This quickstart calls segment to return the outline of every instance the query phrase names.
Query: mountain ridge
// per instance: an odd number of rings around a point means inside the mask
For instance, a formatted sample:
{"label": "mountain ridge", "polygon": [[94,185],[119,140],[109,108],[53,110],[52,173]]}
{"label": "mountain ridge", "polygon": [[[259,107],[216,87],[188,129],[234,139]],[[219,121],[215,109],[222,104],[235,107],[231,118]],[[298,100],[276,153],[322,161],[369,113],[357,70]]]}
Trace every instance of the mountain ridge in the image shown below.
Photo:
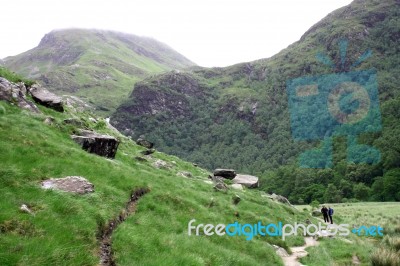
{"label": "mountain ridge", "polygon": [[[399,1],[392,0],[383,2],[371,0],[367,1],[356,0],[349,5],[333,12],[309,29],[300,40],[272,57],[222,68],[206,68],[196,67],[181,73],[170,72],[148,78],[136,84],[137,87],[145,86],[146,90],[133,90],[128,100],[120,106],[111,118],[111,122],[124,133],[135,137],[143,135],[155,142],[162,151],[196,162],[208,169],[225,167],[266,177],[265,184],[268,191],[277,191],[295,203],[300,199],[308,202],[313,198],[323,202],[325,196],[319,192],[330,183],[343,195],[335,199],[354,197],[352,185],[361,181],[370,189],[366,195],[379,199],[382,194],[377,187],[372,189],[374,181],[400,166],[400,154],[394,149],[388,148],[389,140],[399,132],[396,102],[399,97],[399,82],[394,78],[400,74],[399,41]],[[368,50],[372,51],[371,57],[354,67],[354,72],[372,68],[378,72],[377,79],[383,124],[383,131],[377,134],[367,133],[360,135],[360,143],[378,147],[382,152],[382,160],[376,165],[351,164],[346,162],[346,142],[340,138],[334,141],[334,169],[300,169],[297,164],[298,156],[305,150],[318,147],[319,142],[308,141],[296,142],[292,136],[286,84],[288,80],[301,77],[332,75],[348,70]],[[195,82],[201,83],[208,95],[205,99],[190,97],[180,91],[175,81],[184,78],[185,74],[191,76]],[[322,186],[312,192],[306,189],[310,181],[304,182],[305,176]],[[341,42],[346,39],[346,59],[342,62]],[[324,65],[317,56],[322,54],[331,61],[332,66]],[[159,95],[143,102],[136,100],[150,93]],[[145,105],[154,109],[144,113],[137,112]],[[176,102],[172,107],[163,105],[164,100],[172,98],[169,102]],[[295,179],[298,186],[290,187],[287,181]],[[389,198],[399,200],[395,193],[388,193]],[[180,106],[185,112],[177,112],[176,106]],[[345,193],[347,185],[351,187],[351,193]],[[329,181],[320,177],[326,174],[330,177]],[[341,183],[342,178],[350,183]]]}
{"label": "mountain ridge", "polygon": [[105,111],[115,108],[129,92],[135,82],[149,75],[175,69],[181,69],[189,67],[195,64],[165,44],[149,37],[141,37],[136,35],[104,30],[72,29],[64,29],[51,31],[43,37],[38,46],[19,55],[5,58],[4,63],[6,67],[26,77],[39,80],[43,85],[61,93],[79,96],[95,105],[97,109]]}

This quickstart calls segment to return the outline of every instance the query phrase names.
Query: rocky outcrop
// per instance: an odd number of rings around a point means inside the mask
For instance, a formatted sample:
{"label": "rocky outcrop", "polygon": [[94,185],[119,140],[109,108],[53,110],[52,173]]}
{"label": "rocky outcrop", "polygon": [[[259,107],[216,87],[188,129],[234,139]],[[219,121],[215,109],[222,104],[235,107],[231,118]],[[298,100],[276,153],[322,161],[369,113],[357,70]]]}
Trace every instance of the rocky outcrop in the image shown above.
{"label": "rocky outcrop", "polygon": [[52,178],[41,182],[41,187],[44,189],[52,189],[75,193],[80,194],[85,194],[94,192],[94,185],[88,181],[88,180],[83,177],[77,176],[66,176],[68,177],[60,178]]}
{"label": "rocky outcrop", "polygon": [[110,158],[115,158],[115,157],[119,143],[117,139],[111,136],[107,135],[100,134],[92,131],[85,130],[81,130],[75,135],[71,135],[72,139],[82,147],[82,149],[86,150],[87,152]]}
{"label": "rocky outcrop", "polygon": [[160,169],[169,169],[173,167],[165,161],[161,160],[162,159],[158,159],[154,161],[153,164],[154,167]]}
{"label": "rocky outcrop", "polygon": [[235,178],[236,174],[235,170],[231,169],[215,169],[213,173],[214,176],[217,176],[222,177],[226,179],[230,179],[231,180]]}
{"label": "rocky outcrop", "polygon": [[276,193],[272,193],[274,194],[267,196],[271,199],[275,201],[289,205],[291,205],[291,204],[287,198],[283,196],[275,194]]}
{"label": "rocky outcrop", "polygon": [[4,78],[0,77],[0,100],[4,100],[10,103],[14,104],[23,109],[25,109],[31,112],[36,113],[40,113],[40,112],[36,105],[30,101],[26,99],[26,96],[27,90],[24,84],[20,83],[16,84],[11,82]]}
{"label": "rocky outcrop", "polygon": [[155,144],[145,139],[140,137],[136,142],[136,144],[137,144],[144,147],[148,149],[152,149],[154,145]]}
{"label": "rocky outcrop", "polygon": [[231,180],[236,184],[240,184],[248,188],[255,188],[259,187],[259,181],[258,177],[250,175],[238,174]]}
{"label": "rocky outcrop", "polygon": [[29,91],[35,101],[36,102],[42,105],[53,109],[57,111],[62,112],[64,111],[64,108],[62,98],[50,92],[46,89],[37,84],[33,84]]}

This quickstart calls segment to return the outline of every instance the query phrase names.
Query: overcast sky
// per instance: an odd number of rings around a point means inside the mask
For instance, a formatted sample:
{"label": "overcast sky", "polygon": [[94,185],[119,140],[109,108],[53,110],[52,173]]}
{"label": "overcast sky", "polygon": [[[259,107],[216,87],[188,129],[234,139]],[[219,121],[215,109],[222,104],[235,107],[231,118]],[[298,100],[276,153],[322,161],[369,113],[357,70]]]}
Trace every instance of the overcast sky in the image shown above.
{"label": "overcast sky", "polygon": [[273,55],[299,39],[304,32],[329,13],[338,8],[349,4],[352,0],[107,0],[10,0],[1,2],[0,29],[0,58],[18,54],[37,46],[41,38],[47,33],[54,29],[71,28],[91,28],[113,30],[139,35],[152,37],[167,44],[194,62],[202,66],[222,66],[269,57]]}

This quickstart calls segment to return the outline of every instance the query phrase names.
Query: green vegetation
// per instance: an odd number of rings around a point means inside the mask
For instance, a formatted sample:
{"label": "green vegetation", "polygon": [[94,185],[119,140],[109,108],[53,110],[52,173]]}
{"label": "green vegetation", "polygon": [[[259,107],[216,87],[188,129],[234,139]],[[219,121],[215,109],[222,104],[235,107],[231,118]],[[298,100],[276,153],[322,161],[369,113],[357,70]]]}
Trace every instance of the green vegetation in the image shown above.
{"label": "green vegetation", "polygon": [[[96,237],[100,229],[111,219],[120,213],[133,190],[144,187],[151,191],[139,200],[136,212],[117,228],[112,238],[117,265],[206,265],[266,265],[283,265],[276,253],[268,243],[281,245],[286,248],[304,243],[301,237],[291,237],[285,243],[276,237],[257,237],[247,242],[244,237],[187,236],[187,224],[192,219],[196,219],[196,223],[230,223],[237,221],[243,223],[283,221],[289,223],[306,220],[310,216],[291,207],[277,203],[261,196],[258,190],[216,192],[211,185],[206,183],[208,172],[176,157],[156,152],[153,157],[168,162],[170,169],[158,169],[153,167],[151,161],[141,162],[134,160],[144,149],[127,138],[108,129],[102,121],[96,124],[89,119],[89,114],[60,113],[41,107],[42,115],[34,115],[0,101],[0,133],[0,165],[0,204],[2,208],[0,215],[0,265],[96,265],[99,261],[99,243]],[[115,161],[84,152],[69,136],[76,128],[61,122],[72,115],[81,120],[90,128],[96,128],[100,132],[117,135],[121,142]],[[40,181],[52,177],[56,178],[70,175],[83,176],[95,185],[95,193],[82,196],[49,190],[40,189]],[[23,203],[33,210],[33,215],[18,210]],[[188,179],[176,174],[181,171],[190,171],[194,177]],[[238,205],[232,204],[232,197],[236,193],[242,198]],[[54,117],[55,121],[51,126],[42,122],[48,116]]]}
{"label": "green vegetation", "polygon": [[34,84],[34,81],[24,78],[21,76],[15,73],[10,71],[9,69],[2,67],[0,67],[0,77],[2,77],[12,82],[16,83],[23,82],[25,85],[30,86]]}
{"label": "green vegetation", "polygon": [[[400,7],[396,1],[357,1],[332,13],[305,33],[300,40],[271,58],[235,65],[230,67],[206,69],[197,67],[181,74],[171,73],[154,76],[137,83],[131,96],[112,117],[111,122],[123,132],[135,138],[143,134],[157,145],[162,151],[196,163],[210,170],[219,167],[233,168],[240,172],[260,175],[262,189],[270,193],[274,192],[286,196],[292,203],[319,201],[342,202],[358,200],[399,201],[400,163],[400,143],[398,139],[400,132],[400,83],[398,77],[400,73]],[[315,76],[341,72],[340,68],[333,69],[321,63],[315,56],[319,53],[326,53],[336,65],[340,65],[339,42],[344,38],[348,40],[347,57],[344,66],[345,71],[376,69],[377,74],[382,128],[381,132],[362,133],[357,140],[359,144],[366,144],[377,148],[381,154],[381,160],[375,165],[365,163],[357,164],[347,161],[347,139],[341,135],[333,138],[333,167],[329,169],[299,169],[298,159],[300,154],[306,150],[319,147],[320,140],[296,141],[292,137],[286,82],[296,77]],[[191,76],[186,87],[191,88],[199,82],[199,93],[192,94],[182,90],[183,85],[175,81]],[[373,55],[352,70],[352,65],[369,48]],[[320,129],[324,126],[320,119],[310,126]],[[320,157],[310,158],[310,163],[320,162]]]}
{"label": "green vegetation", "polygon": [[[351,226],[382,226],[384,237],[358,236],[354,235],[344,238],[327,238],[322,240],[319,246],[308,248],[309,256],[301,260],[302,263],[310,266],[315,265],[347,265],[356,258],[363,265],[383,266],[381,265],[392,266],[399,265],[400,251],[400,203],[388,202],[362,202],[358,203],[329,204],[334,210],[334,221],[338,224],[348,224]],[[307,207],[307,213],[310,209],[310,206],[298,205],[296,209],[301,210]]]}
{"label": "green vegetation", "polygon": [[175,69],[182,69],[195,64],[166,45],[153,39],[149,38],[109,31],[74,29],[53,31],[45,35],[37,47],[19,55],[6,58],[5,63],[6,67],[23,75],[40,81],[45,86],[59,94],[73,95],[78,96],[95,107],[98,114],[108,115],[127,98],[136,81],[152,74]]}

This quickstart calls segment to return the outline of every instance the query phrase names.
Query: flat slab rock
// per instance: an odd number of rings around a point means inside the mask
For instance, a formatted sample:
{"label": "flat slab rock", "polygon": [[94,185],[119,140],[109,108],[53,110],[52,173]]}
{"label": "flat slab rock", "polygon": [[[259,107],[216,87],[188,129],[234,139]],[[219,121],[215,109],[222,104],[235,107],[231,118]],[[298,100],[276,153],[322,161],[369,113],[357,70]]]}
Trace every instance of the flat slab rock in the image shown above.
{"label": "flat slab rock", "polygon": [[64,111],[64,108],[62,98],[58,96],[37,84],[34,84],[29,90],[30,93],[35,101],[36,102],[42,105],[53,109],[57,111],[62,112]]}
{"label": "flat slab rock", "polygon": [[223,177],[223,178],[233,180],[231,179],[235,178],[236,174],[235,170],[231,169],[215,169],[213,173],[214,176],[218,176]]}
{"label": "flat slab rock", "polygon": [[259,181],[258,177],[250,175],[238,174],[237,174],[233,180],[232,178],[233,183],[236,184],[240,184],[248,188],[255,188],[259,187]]}
{"label": "flat slab rock", "polygon": [[77,176],[66,176],[68,177],[60,178],[52,178],[41,182],[41,187],[44,189],[53,189],[68,192],[80,194],[85,194],[94,192],[94,185],[88,181],[88,180],[83,177]]}
{"label": "flat slab rock", "polygon": [[84,130],[80,130],[76,135],[72,135],[71,138],[82,147],[82,149],[87,151],[87,152],[114,159],[118,148],[119,142],[117,139],[112,136],[100,134],[92,131]]}

